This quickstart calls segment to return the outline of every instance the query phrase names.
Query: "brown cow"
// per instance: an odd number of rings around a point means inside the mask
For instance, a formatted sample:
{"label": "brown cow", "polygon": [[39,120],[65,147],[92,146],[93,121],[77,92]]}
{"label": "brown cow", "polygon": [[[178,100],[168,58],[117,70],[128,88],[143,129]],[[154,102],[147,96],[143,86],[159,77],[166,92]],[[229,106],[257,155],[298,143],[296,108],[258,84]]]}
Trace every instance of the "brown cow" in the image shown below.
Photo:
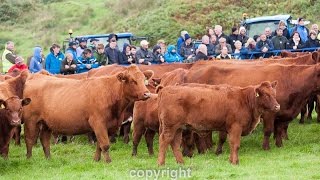
{"label": "brown cow", "polygon": [[277,89],[277,100],[282,107],[279,113],[268,113],[263,115],[264,131],[264,136],[263,149],[269,149],[269,138],[274,129],[275,130],[276,140],[276,144],[278,147],[282,146],[282,130],[286,129],[287,123],[293,120],[299,113],[307,98],[314,92],[318,91],[320,86],[320,80],[318,76],[320,73],[320,65],[286,65],[274,64],[272,65],[266,65],[262,66],[258,65],[249,65],[245,66],[231,65],[221,67],[214,65],[207,66],[207,68],[203,68],[196,70],[190,70],[186,78],[186,82],[202,83],[207,84],[222,84],[226,83],[239,86],[245,86],[258,83],[262,81],[278,81],[279,85]]}
{"label": "brown cow", "polygon": [[260,120],[260,116],[266,111],[277,111],[281,109],[275,98],[276,96],[275,89],[277,82],[271,83],[267,81],[255,86],[250,86],[243,88],[226,85],[185,84],[182,86],[169,86],[165,87],[160,91],[158,100],[159,106],[158,113],[160,124],[159,152],[158,161],[159,166],[165,164],[165,152],[170,143],[177,163],[183,163],[182,155],[179,149],[181,143],[182,129],[186,128],[190,128],[198,132],[211,130],[224,131],[229,134],[230,149],[230,157],[229,159],[232,164],[238,164],[238,150],[240,146],[240,141],[241,135],[244,136],[249,134],[253,131]]}
{"label": "brown cow", "polygon": [[0,155],[4,157],[6,160],[8,157],[9,145],[11,137],[11,134],[14,127],[21,125],[21,122],[22,106],[28,105],[31,101],[30,98],[26,98],[22,100],[18,97],[16,95],[5,100],[0,99],[0,106],[4,105],[4,109],[0,109]]}
{"label": "brown cow", "polygon": [[25,135],[27,150],[27,158],[32,157],[32,149],[40,124],[42,127],[40,134],[40,138],[46,158],[50,158],[50,141],[51,131],[61,134],[71,135],[76,134],[81,134],[93,131],[97,137],[97,146],[94,160],[99,161],[101,157],[101,152],[103,152],[106,162],[111,162],[109,155],[109,144],[108,131],[119,128],[121,121],[119,121],[124,110],[131,101],[149,99],[150,93],[144,85],[145,78],[150,79],[154,73],[151,71],[146,71],[142,73],[137,66],[133,65],[126,68],[125,71],[120,72],[115,75],[88,79],[84,80],[62,79],[58,78],[48,77],[35,78],[27,81],[24,93],[25,96],[30,96],[34,102],[23,111],[23,118],[25,121]]}
{"label": "brown cow", "polygon": [[132,156],[136,156],[137,152],[137,148],[139,144],[142,135],[144,134],[145,136],[146,141],[148,149],[149,155],[153,155],[153,139],[155,135],[156,131],[157,133],[159,129],[158,110],[158,105],[157,101],[158,99],[158,95],[156,94],[152,94],[148,100],[144,101],[139,101],[135,102],[133,113],[133,145]]}

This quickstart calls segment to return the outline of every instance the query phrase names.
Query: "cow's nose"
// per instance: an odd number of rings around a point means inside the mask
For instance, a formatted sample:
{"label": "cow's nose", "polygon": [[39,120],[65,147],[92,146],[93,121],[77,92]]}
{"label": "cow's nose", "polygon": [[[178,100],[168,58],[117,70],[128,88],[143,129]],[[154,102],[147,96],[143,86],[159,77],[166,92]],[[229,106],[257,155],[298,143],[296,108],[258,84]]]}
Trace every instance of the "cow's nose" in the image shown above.
{"label": "cow's nose", "polygon": [[276,105],[275,108],[276,111],[279,111],[280,109],[280,105]]}
{"label": "cow's nose", "polygon": [[150,97],[151,95],[151,93],[150,92],[146,92],[145,94],[144,92],[144,98],[146,99]]}

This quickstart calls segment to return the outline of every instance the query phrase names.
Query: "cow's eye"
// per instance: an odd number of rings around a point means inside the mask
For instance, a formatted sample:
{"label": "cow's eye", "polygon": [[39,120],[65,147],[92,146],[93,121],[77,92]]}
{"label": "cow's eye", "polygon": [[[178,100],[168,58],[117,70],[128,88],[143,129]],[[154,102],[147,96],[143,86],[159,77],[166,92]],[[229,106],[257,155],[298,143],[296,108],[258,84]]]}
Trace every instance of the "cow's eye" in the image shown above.
{"label": "cow's eye", "polygon": [[129,83],[136,85],[137,85],[137,82],[133,80]]}

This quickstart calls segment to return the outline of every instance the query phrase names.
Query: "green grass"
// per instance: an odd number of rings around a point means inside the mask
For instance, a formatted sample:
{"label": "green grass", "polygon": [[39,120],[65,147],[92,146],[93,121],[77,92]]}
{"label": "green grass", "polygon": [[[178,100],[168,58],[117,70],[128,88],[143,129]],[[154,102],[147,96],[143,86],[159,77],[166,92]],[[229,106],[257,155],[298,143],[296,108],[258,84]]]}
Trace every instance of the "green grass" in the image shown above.
{"label": "green grass", "polygon": [[[122,139],[118,139],[116,144],[112,144],[110,153],[112,160],[112,164],[107,164],[102,161],[98,162],[93,161],[95,146],[88,144],[85,136],[77,136],[73,143],[53,145],[51,147],[51,159],[46,160],[39,142],[33,149],[33,157],[28,160],[25,158],[26,149],[23,141],[21,147],[11,144],[9,154],[9,160],[0,159],[0,179],[97,179],[130,179],[130,170],[139,169],[165,169],[192,168],[191,179],[319,179],[320,156],[319,155],[320,150],[319,137],[320,125],[314,122],[301,125],[295,120],[289,127],[289,140],[284,142],[284,147],[280,148],[275,147],[273,139],[271,140],[271,151],[263,151],[261,147],[262,137],[262,128],[260,124],[258,128],[253,134],[242,138],[239,154],[240,163],[237,167],[232,165],[228,162],[229,152],[229,145],[225,143],[223,155],[217,156],[212,152],[208,152],[203,155],[195,154],[194,158],[184,158],[185,164],[181,166],[176,164],[170,148],[166,160],[166,165],[163,167],[157,167],[158,138],[156,138],[155,145],[155,155],[150,157],[147,152],[145,141],[142,139],[138,151],[137,157],[131,157],[132,145],[132,140],[128,145],[123,143]],[[217,135],[214,133],[214,141],[217,142]],[[166,175],[164,179],[170,179]]]}

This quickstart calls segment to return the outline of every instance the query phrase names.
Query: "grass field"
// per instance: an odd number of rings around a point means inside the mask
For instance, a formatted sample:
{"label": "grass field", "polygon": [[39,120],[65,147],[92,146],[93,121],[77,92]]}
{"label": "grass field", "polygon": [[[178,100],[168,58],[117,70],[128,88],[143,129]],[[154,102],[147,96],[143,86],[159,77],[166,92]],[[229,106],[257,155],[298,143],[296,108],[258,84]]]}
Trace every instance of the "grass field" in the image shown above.
{"label": "grass field", "polygon": [[[162,167],[157,167],[158,137],[155,143],[155,155],[150,157],[147,152],[146,144],[143,138],[140,144],[137,157],[131,157],[132,145],[132,140],[128,145],[123,143],[122,139],[118,139],[116,144],[112,144],[110,154],[113,161],[109,164],[93,161],[93,155],[96,147],[88,144],[85,136],[77,136],[73,143],[61,144],[51,146],[51,159],[46,160],[39,141],[33,150],[33,157],[28,160],[25,158],[26,149],[23,141],[21,147],[11,144],[9,154],[9,160],[0,159],[0,179],[85,179],[146,179],[146,177],[140,178],[130,175],[131,170],[161,169],[165,171],[169,169],[174,170],[191,168],[191,175],[190,179],[320,179],[320,158],[319,154],[320,150],[319,138],[320,124],[308,122],[304,125],[299,125],[296,119],[289,127],[289,140],[284,142],[284,147],[280,148],[275,147],[273,139],[270,151],[263,151],[261,147],[262,137],[262,128],[260,124],[257,129],[253,134],[242,138],[241,146],[239,153],[240,163],[237,167],[232,165],[228,162],[229,152],[229,148],[227,144],[224,147],[225,150],[221,156],[216,156],[212,151],[202,155],[197,154],[192,158],[185,158],[185,164],[181,166],[176,164],[170,148],[166,161],[166,166]],[[161,179],[171,179],[165,173]],[[214,133],[214,141],[217,142],[217,135]]]}

